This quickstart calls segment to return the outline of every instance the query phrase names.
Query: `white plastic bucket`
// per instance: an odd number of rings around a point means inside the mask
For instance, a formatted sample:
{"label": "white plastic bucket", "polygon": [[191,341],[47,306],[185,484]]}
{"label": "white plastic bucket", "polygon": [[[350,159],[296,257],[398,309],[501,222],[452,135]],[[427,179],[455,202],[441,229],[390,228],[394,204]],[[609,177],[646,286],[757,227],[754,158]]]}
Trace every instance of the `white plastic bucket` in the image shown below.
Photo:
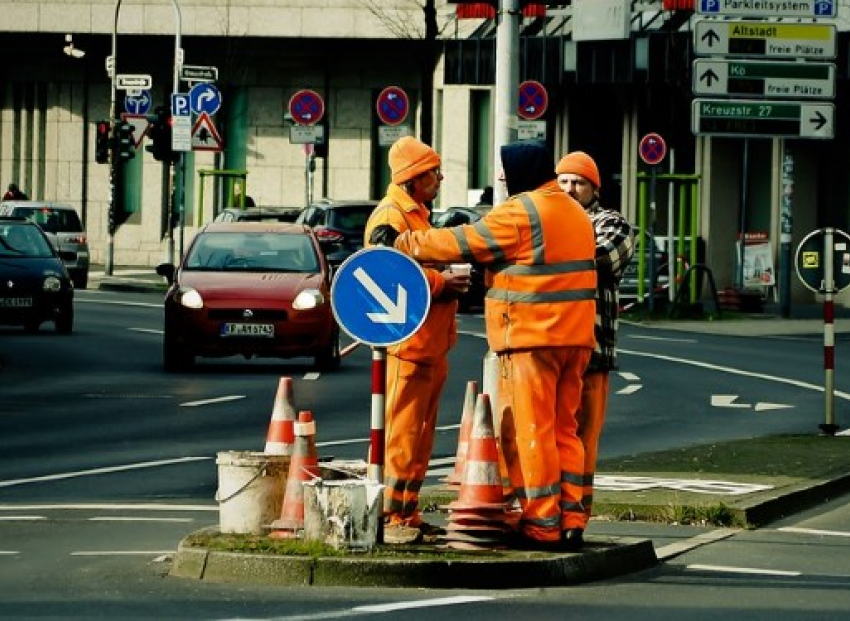
{"label": "white plastic bucket", "polygon": [[262,534],[268,531],[271,523],[280,515],[288,472],[290,457],[283,455],[269,455],[259,452],[237,451],[217,453],[219,485],[216,497],[219,504],[220,532],[225,533],[252,534]]}
{"label": "white plastic bucket", "polygon": [[304,540],[321,541],[338,549],[370,550],[376,547],[379,522],[382,511],[382,491],[384,486],[374,481],[363,479],[353,479],[328,481],[318,479],[304,483]]}

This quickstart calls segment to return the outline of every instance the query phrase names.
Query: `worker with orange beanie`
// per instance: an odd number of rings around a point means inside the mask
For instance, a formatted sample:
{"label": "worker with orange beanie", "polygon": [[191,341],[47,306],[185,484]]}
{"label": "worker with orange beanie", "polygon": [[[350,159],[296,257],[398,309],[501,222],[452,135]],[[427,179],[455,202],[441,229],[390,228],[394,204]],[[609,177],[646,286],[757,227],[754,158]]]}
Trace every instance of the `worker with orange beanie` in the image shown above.
{"label": "worker with orange beanie", "polygon": [[511,197],[473,225],[402,233],[393,246],[421,262],[476,262],[485,266],[490,287],[485,299],[485,321],[489,347],[499,357],[500,377],[498,388],[502,446],[511,481],[523,511],[516,547],[557,551],[567,548],[568,533],[584,524],[581,480],[584,458],[575,416],[580,402],[582,377],[594,346],[594,298],[596,286],[593,227],[580,205],[557,187],[554,171],[554,161],[544,142],[523,141],[502,146],[501,156],[507,190]]}
{"label": "worker with orange beanie", "polygon": [[619,284],[625,269],[634,254],[633,226],[619,212],[601,207],[599,196],[601,184],[599,171],[595,161],[585,152],[574,151],[563,157],[555,168],[558,182],[563,191],[580,203],[590,218],[596,237],[596,261],[597,277],[595,333],[596,345],[583,380],[581,404],[578,414],[578,434],[583,443],[585,459],[582,475],[584,491],[582,501],[585,512],[585,522],[580,531],[573,535],[576,547],[580,547],[584,528],[592,513],[593,485],[596,468],[599,441],[605,420],[609,387],[609,372],[617,369],[616,344],[619,308]]}
{"label": "worker with orange beanie", "polygon": [[[422,521],[418,505],[420,489],[424,481],[431,456],[440,396],[448,374],[447,354],[457,339],[456,316],[458,296],[469,287],[469,276],[455,273],[438,265],[423,266],[432,297],[428,314],[421,328],[408,339],[387,349],[386,382],[384,529],[384,542],[389,543],[409,543],[437,534],[440,530]],[[388,157],[392,178],[385,197],[371,214],[365,230],[366,246],[381,243],[380,239],[369,241],[376,226],[389,227],[395,234],[410,230],[420,231],[430,229],[428,203],[436,197],[442,178],[440,157],[431,147],[410,136],[402,138],[391,146]]]}

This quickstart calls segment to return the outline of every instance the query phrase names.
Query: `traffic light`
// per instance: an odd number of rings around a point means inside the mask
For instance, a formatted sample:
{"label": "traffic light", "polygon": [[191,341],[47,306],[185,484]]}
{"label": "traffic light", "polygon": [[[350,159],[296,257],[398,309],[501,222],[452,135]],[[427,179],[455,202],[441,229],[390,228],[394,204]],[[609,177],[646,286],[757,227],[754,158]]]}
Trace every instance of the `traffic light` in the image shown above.
{"label": "traffic light", "polygon": [[109,159],[110,145],[110,121],[102,120],[96,122],[95,158],[97,163],[102,164],[108,163]]}
{"label": "traffic light", "polygon": [[114,156],[119,164],[135,158],[135,141],[133,135],[135,129],[133,125],[123,120],[116,121],[114,136]]}
{"label": "traffic light", "polygon": [[155,110],[153,117],[149,117],[150,123],[148,130],[148,134],[152,143],[146,146],[146,150],[152,153],[153,157],[158,161],[169,162],[176,162],[178,154],[172,151],[172,118],[169,109],[163,106],[159,106]]}

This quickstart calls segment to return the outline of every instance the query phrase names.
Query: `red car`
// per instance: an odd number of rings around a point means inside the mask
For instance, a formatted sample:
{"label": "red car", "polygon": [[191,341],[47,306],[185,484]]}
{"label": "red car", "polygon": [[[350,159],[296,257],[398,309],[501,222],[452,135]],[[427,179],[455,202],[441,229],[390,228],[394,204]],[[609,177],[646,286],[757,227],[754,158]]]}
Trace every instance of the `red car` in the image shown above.
{"label": "red car", "polygon": [[163,366],[166,371],[185,370],[193,365],[196,357],[223,357],[228,356],[293,358],[306,356],[313,357],[318,368],[325,371],[337,369],[340,364],[339,332],[330,303],[330,269],[318,240],[309,227],[293,224],[254,222],[225,223],[213,222],[202,228],[194,238],[179,267],[169,264],[158,265],[157,272],[168,280],[170,286],[166,295],[164,313]]}

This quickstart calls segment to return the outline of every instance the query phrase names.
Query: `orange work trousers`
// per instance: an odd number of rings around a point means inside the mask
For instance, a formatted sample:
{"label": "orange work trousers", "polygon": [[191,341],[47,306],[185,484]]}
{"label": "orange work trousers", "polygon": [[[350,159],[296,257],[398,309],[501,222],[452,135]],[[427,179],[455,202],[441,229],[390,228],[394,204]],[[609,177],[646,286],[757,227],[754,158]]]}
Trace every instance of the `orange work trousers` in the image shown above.
{"label": "orange work trousers", "polygon": [[563,530],[583,527],[585,516],[582,504],[582,475],[584,468],[584,448],[578,436],[576,415],[580,404],[583,374],[590,359],[591,349],[580,347],[556,347],[500,353],[499,406],[501,410],[501,442],[510,478],[522,510],[521,531],[528,537],[544,541],[558,541]]}
{"label": "orange work trousers", "polygon": [[420,490],[426,475],[432,451],[440,396],[448,374],[448,364],[446,358],[433,365],[425,365],[388,355],[387,364],[385,437],[386,441],[384,479],[384,514],[389,524],[403,524],[416,527],[422,522],[418,506]]}
{"label": "orange work trousers", "polygon": [[596,470],[599,442],[606,416],[609,387],[609,373],[605,371],[587,372],[583,378],[583,385],[581,399],[581,405],[577,415],[578,423],[578,435],[584,446],[584,465],[582,477],[583,492],[582,499],[585,515],[584,528],[591,517],[593,500],[594,479]]}

